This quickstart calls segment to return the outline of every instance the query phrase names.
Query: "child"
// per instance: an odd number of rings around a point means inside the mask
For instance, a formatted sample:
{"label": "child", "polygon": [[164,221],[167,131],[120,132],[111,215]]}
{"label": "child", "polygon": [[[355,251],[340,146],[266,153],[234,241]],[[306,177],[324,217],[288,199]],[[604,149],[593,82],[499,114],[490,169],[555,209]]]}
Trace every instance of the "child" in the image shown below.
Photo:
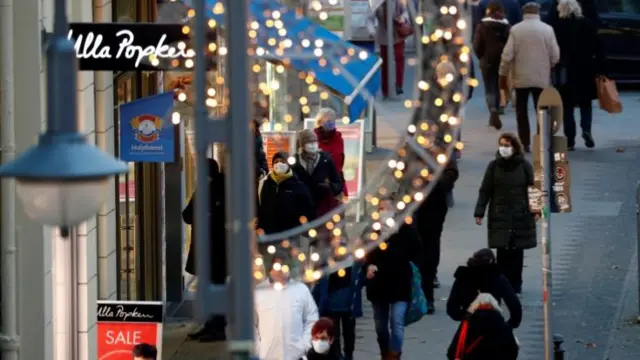
{"label": "child", "polygon": [[135,345],[132,351],[133,360],[157,360],[157,355],[158,351],[154,345],[143,343]]}
{"label": "child", "polygon": [[478,25],[475,31],[475,35],[473,41],[473,47],[476,54],[480,60],[480,66],[485,86],[485,95],[488,108],[490,112],[489,126],[501,129],[502,125],[499,115],[501,111],[500,102],[499,77],[499,69],[502,53],[508,39],[510,31],[510,27],[509,22],[505,19],[503,7],[500,0],[491,0],[487,6],[486,15]]}
{"label": "child", "polygon": [[340,352],[335,350],[336,349],[332,345],[335,339],[334,330],[334,325],[331,319],[327,318],[321,318],[312,326],[312,348],[307,352],[306,356],[303,356],[301,360],[340,360],[341,358]]}

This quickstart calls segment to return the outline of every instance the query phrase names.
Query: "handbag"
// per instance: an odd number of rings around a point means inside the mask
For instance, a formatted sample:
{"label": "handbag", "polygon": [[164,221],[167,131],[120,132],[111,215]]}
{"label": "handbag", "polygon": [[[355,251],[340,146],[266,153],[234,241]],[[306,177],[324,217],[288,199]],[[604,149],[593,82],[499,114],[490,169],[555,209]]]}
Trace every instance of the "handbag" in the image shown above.
{"label": "handbag", "polygon": [[598,76],[595,81],[596,81],[597,94],[600,106],[600,108],[610,113],[618,113],[622,112],[622,106],[615,82],[605,76]]}
{"label": "handbag", "polygon": [[405,326],[407,326],[417,322],[425,316],[427,312],[427,301],[422,288],[422,281],[419,269],[413,262],[410,263],[412,270],[412,285],[411,302],[409,305],[405,314]]}
{"label": "handbag", "polygon": [[395,31],[400,38],[404,39],[414,34],[414,30],[411,23],[403,13],[403,14],[393,20],[393,26]]}

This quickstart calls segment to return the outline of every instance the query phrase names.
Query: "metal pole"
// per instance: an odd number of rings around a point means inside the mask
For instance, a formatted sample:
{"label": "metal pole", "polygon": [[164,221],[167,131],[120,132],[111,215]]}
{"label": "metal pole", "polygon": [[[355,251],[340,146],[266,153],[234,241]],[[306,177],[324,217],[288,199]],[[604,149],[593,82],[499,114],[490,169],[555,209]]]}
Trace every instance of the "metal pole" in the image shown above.
{"label": "metal pole", "polygon": [[209,191],[208,166],[207,151],[209,143],[205,133],[209,119],[206,103],[206,58],[204,50],[205,45],[205,0],[196,0],[195,5],[196,16],[195,23],[195,44],[196,54],[194,74],[195,110],[195,132],[197,151],[197,159],[196,163],[197,175],[196,189],[197,199],[195,203],[195,245],[197,257],[196,266],[198,276],[197,297],[196,305],[197,309],[196,314],[204,321],[208,320],[209,313],[206,307],[209,303],[210,267],[210,247],[209,200],[210,196]]}
{"label": "metal pole", "polygon": [[[18,360],[20,341],[18,336],[17,303],[17,263],[16,254],[17,250],[15,220],[15,178],[3,178],[0,189],[2,202],[1,215],[1,235],[0,239],[2,246],[2,283],[2,325],[0,337],[0,344],[2,352],[2,359],[11,360]],[[15,154],[14,106],[13,43],[14,39],[13,30],[13,0],[6,0],[0,14],[1,37],[0,42],[0,75],[1,79],[0,90],[0,119],[2,123],[0,127],[1,137],[0,149],[2,153],[2,163],[7,163],[13,161]]]}
{"label": "metal pole", "polygon": [[249,0],[226,0],[226,14],[228,53],[229,59],[234,59],[228,65],[228,76],[230,104],[227,123],[227,160],[229,165],[226,173],[227,235],[227,243],[229,247],[231,283],[230,313],[232,320],[232,339],[229,346],[233,360],[250,359],[253,351],[254,331],[254,310],[252,265],[253,259],[251,242],[255,241],[251,223],[253,219],[255,198],[254,167],[247,164],[253,164],[255,140],[249,125],[249,69],[247,28]]}
{"label": "metal pole", "polygon": [[397,0],[385,0],[386,12],[385,22],[386,22],[387,47],[386,52],[387,62],[386,66],[387,72],[387,85],[388,96],[391,98],[395,97],[396,88],[395,85],[395,67],[396,65],[394,59],[394,33],[393,22],[395,10]]}
{"label": "metal pole", "polygon": [[550,135],[549,122],[547,115],[548,109],[539,109],[537,114],[540,127],[540,138],[539,154],[541,161],[541,175],[540,179],[542,198],[541,236],[542,254],[541,258],[542,266],[543,307],[544,329],[544,349],[545,353],[544,360],[552,360],[552,340],[550,318],[550,312],[551,274],[551,250],[550,215],[550,200],[549,198],[551,182],[548,176],[551,164],[550,151],[551,139],[547,137]]}
{"label": "metal pole", "polygon": [[[637,249],[637,258],[640,264],[640,182],[638,182],[636,189],[636,204],[637,226],[637,240],[638,244]],[[637,268],[638,288],[638,313],[640,316],[640,265]]]}
{"label": "metal pole", "polygon": [[564,357],[565,351],[562,347],[563,342],[564,344],[564,339],[561,335],[557,334],[553,336],[554,350],[554,359],[552,360],[564,360]]}

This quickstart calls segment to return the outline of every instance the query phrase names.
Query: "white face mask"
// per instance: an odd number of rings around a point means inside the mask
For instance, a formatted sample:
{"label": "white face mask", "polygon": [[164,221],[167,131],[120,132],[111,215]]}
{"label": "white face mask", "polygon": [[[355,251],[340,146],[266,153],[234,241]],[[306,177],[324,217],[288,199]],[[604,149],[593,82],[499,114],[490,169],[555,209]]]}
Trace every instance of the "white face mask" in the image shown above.
{"label": "white face mask", "polygon": [[318,143],[316,142],[312,142],[304,145],[304,150],[309,153],[314,154],[318,152]]}
{"label": "white face mask", "polygon": [[278,162],[280,163],[273,164],[273,169],[275,173],[280,175],[283,174],[287,173],[289,169],[289,167],[287,164]]}
{"label": "white face mask", "polygon": [[499,148],[499,154],[504,158],[508,158],[512,156],[513,154],[513,147],[501,146]]}
{"label": "white face mask", "polygon": [[312,340],[313,349],[314,349],[316,353],[320,354],[324,354],[328,352],[330,348],[330,344],[329,341],[325,340]]}

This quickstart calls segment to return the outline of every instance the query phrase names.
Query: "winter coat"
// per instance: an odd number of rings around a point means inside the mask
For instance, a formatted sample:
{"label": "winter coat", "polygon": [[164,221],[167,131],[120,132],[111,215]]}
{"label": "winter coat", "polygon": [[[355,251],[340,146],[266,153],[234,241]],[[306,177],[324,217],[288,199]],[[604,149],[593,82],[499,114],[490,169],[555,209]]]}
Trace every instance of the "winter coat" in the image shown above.
{"label": "winter coat", "polygon": [[420,242],[416,227],[412,224],[403,224],[396,233],[390,236],[386,241],[387,247],[384,251],[378,247],[367,254],[364,268],[365,274],[369,265],[373,265],[377,266],[378,270],[372,279],[367,279],[365,283],[367,299],[373,303],[385,303],[389,304],[397,302],[410,302],[412,295],[412,282],[413,274],[411,262],[419,266],[418,260],[421,253]]}
{"label": "winter coat", "polygon": [[479,293],[490,293],[500,304],[503,300],[510,312],[510,318],[508,322],[512,328],[516,328],[520,325],[522,318],[522,307],[519,299],[512,288],[509,282],[496,265],[488,265],[486,266],[476,266],[472,267],[462,266],[458,267],[454,275],[455,279],[447,301],[447,313],[454,321],[461,321],[468,315],[467,310]]}
{"label": "winter coat", "polygon": [[[521,6],[518,0],[502,0],[502,4],[504,9],[505,18],[507,19],[509,24],[514,25],[522,21],[523,17]],[[472,13],[472,19],[473,29],[477,28],[477,25],[481,23],[482,19],[486,17],[486,9],[488,4],[490,0],[482,0],[475,6],[473,6]]]}
{"label": "winter coat", "polygon": [[[385,0],[373,13],[372,15],[376,24],[375,29],[375,36],[374,34],[375,42],[379,45],[386,46],[388,45],[387,32],[386,12],[387,6],[387,1],[391,1],[391,5],[394,10],[394,19],[397,18],[407,11],[407,7],[402,0]],[[404,42],[404,39],[398,35],[394,29],[393,40],[393,44]]]}
{"label": "winter coat", "polygon": [[582,102],[597,99],[596,75],[603,73],[604,56],[601,49],[596,26],[588,18],[572,18],[558,19],[552,24],[560,49],[560,60],[554,71],[566,71],[566,84],[557,84],[558,89],[565,99],[571,99],[573,104],[578,105]]}
{"label": "winter coat", "polygon": [[[291,167],[294,173],[302,183],[306,185],[310,192],[315,206],[317,216],[324,215],[340,204],[335,197],[342,193],[342,180],[329,154],[319,150],[314,170],[310,175],[307,170],[303,160],[301,161],[300,155],[296,155],[296,163]],[[329,188],[318,186],[322,183],[328,183]]]}
{"label": "winter coat", "polygon": [[[516,360],[518,355],[519,347],[513,333],[512,329],[504,320],[500,312],[493,310],[484,310],[478,309],[468,319],[468,330],[465,343],[466,352],[463,357],[464,360]],[[447,356],[449,360],[455,359],[457,345],[463,323],[461,323],[448,349]]]}
{"label": "winter coat", "polygon": [[343,195],[348,197],[348,192],[343,170],[345,161],[344,146],[344,140],[341,133],[337,130],[325,132],[318,128],[314,129],[314,130],[319,140],[319,148],[330,155],[343,182]]}
{"label": "winter coat", "polygon": [[[210,248],[210,270],[211,282],[218,284],[223,284],[226,280],[227,269],[226,260],[226,248],[225,197],[224,174],[218,173],[209,184],[210,200],[209,222],[210,224],[210,240],[209,244]],[[193,226],[192,237],[185,267],[185,271],[196,276],[196,260],[197,256],[196,249],[196,226],[195,203],[198,194],[196,189],[182,215],[184,222]]]}
{"label": "winter coat", "polygon": [[309,220],[315,219],[315,211],[309,190],[303,183],[299,181],[295,175],[283,181],[278,184],[270,174],[265,179],[261,188],[259,209],[258,214],[257,228],[262,229],[265,234],[270,234],[277,233],[300,226],[300,218],[304,216]]}
{"label": "winter coat", "polygon": [[480,60],[480,66],[483,70],[491,68],[498,69],[500,63],[503,50],[509,37],[510,25],[506,19],[496,19],[486,16],[476,28],[473,43],[474,51]]}
{"label": "winter coat", "polygon": [[429,228],[438,227],[442,227],[448,211],[447,195],[453,190],[455,183],[459,177],[459,173],[456,160],[452,157],[438,180],[438,182],[427,197],[415,212],[416,224],[421,235],[429,232]]}
{"label": "winter coat", "polygon": [[350,267],[346,268],[346,274],[342,278],[335,273],[321,279],[313,288],[312,293],[317,304],[320,316],[326,316],[330,313],[334,312],[349,313],[356,318],[362,316],[362,289],[365,283],[366,278],[362,264],[355,263]]}
{"label": "winter coat", "polygon": [[480,189],[473,217],[483,218],[488,205],[487,223],[488,233],[488,243],[490,248],[505,248],[512,247],[520,249],[534,248],[537,244],[536,237],[536,227],[534,214],[530,212],[528,200],[528,187],[534,185],[534,174],[532,166],[521,154],[514,154],[511,158],[505,159],[496,154],[496,159],[490,162],[485,172]]}
{"label": "winter coat", "polygon": [[502,54],[499,73],[502,76],[508,76],[509,72],[513,67],[513,88],[527,88],[531,87],[542,88],[550,87],[551,69],[560,60],[560,50],[553,29],[548,25],[540,20],[540,16],[535,14],[525,14],[522,22],[512,26],[509,37]]}
{"label": "winter coat", "polygon": [[305,356],[300,359],[301,360],[341,360],[342,358],[341,354],[336,351],[329,350],[329,352],[325,354],[318,354],[312,347]]}
{"label": "winter coat", "polygon": [[300,360],[311,348],[312,335],[311,331],[314,324],[319,319],[316,305],[306,284],[292,280],[282,290],[276,290],[267,280],[256,287],[254,300],[257,316],[257,334],[259,358],[263,360]]}

